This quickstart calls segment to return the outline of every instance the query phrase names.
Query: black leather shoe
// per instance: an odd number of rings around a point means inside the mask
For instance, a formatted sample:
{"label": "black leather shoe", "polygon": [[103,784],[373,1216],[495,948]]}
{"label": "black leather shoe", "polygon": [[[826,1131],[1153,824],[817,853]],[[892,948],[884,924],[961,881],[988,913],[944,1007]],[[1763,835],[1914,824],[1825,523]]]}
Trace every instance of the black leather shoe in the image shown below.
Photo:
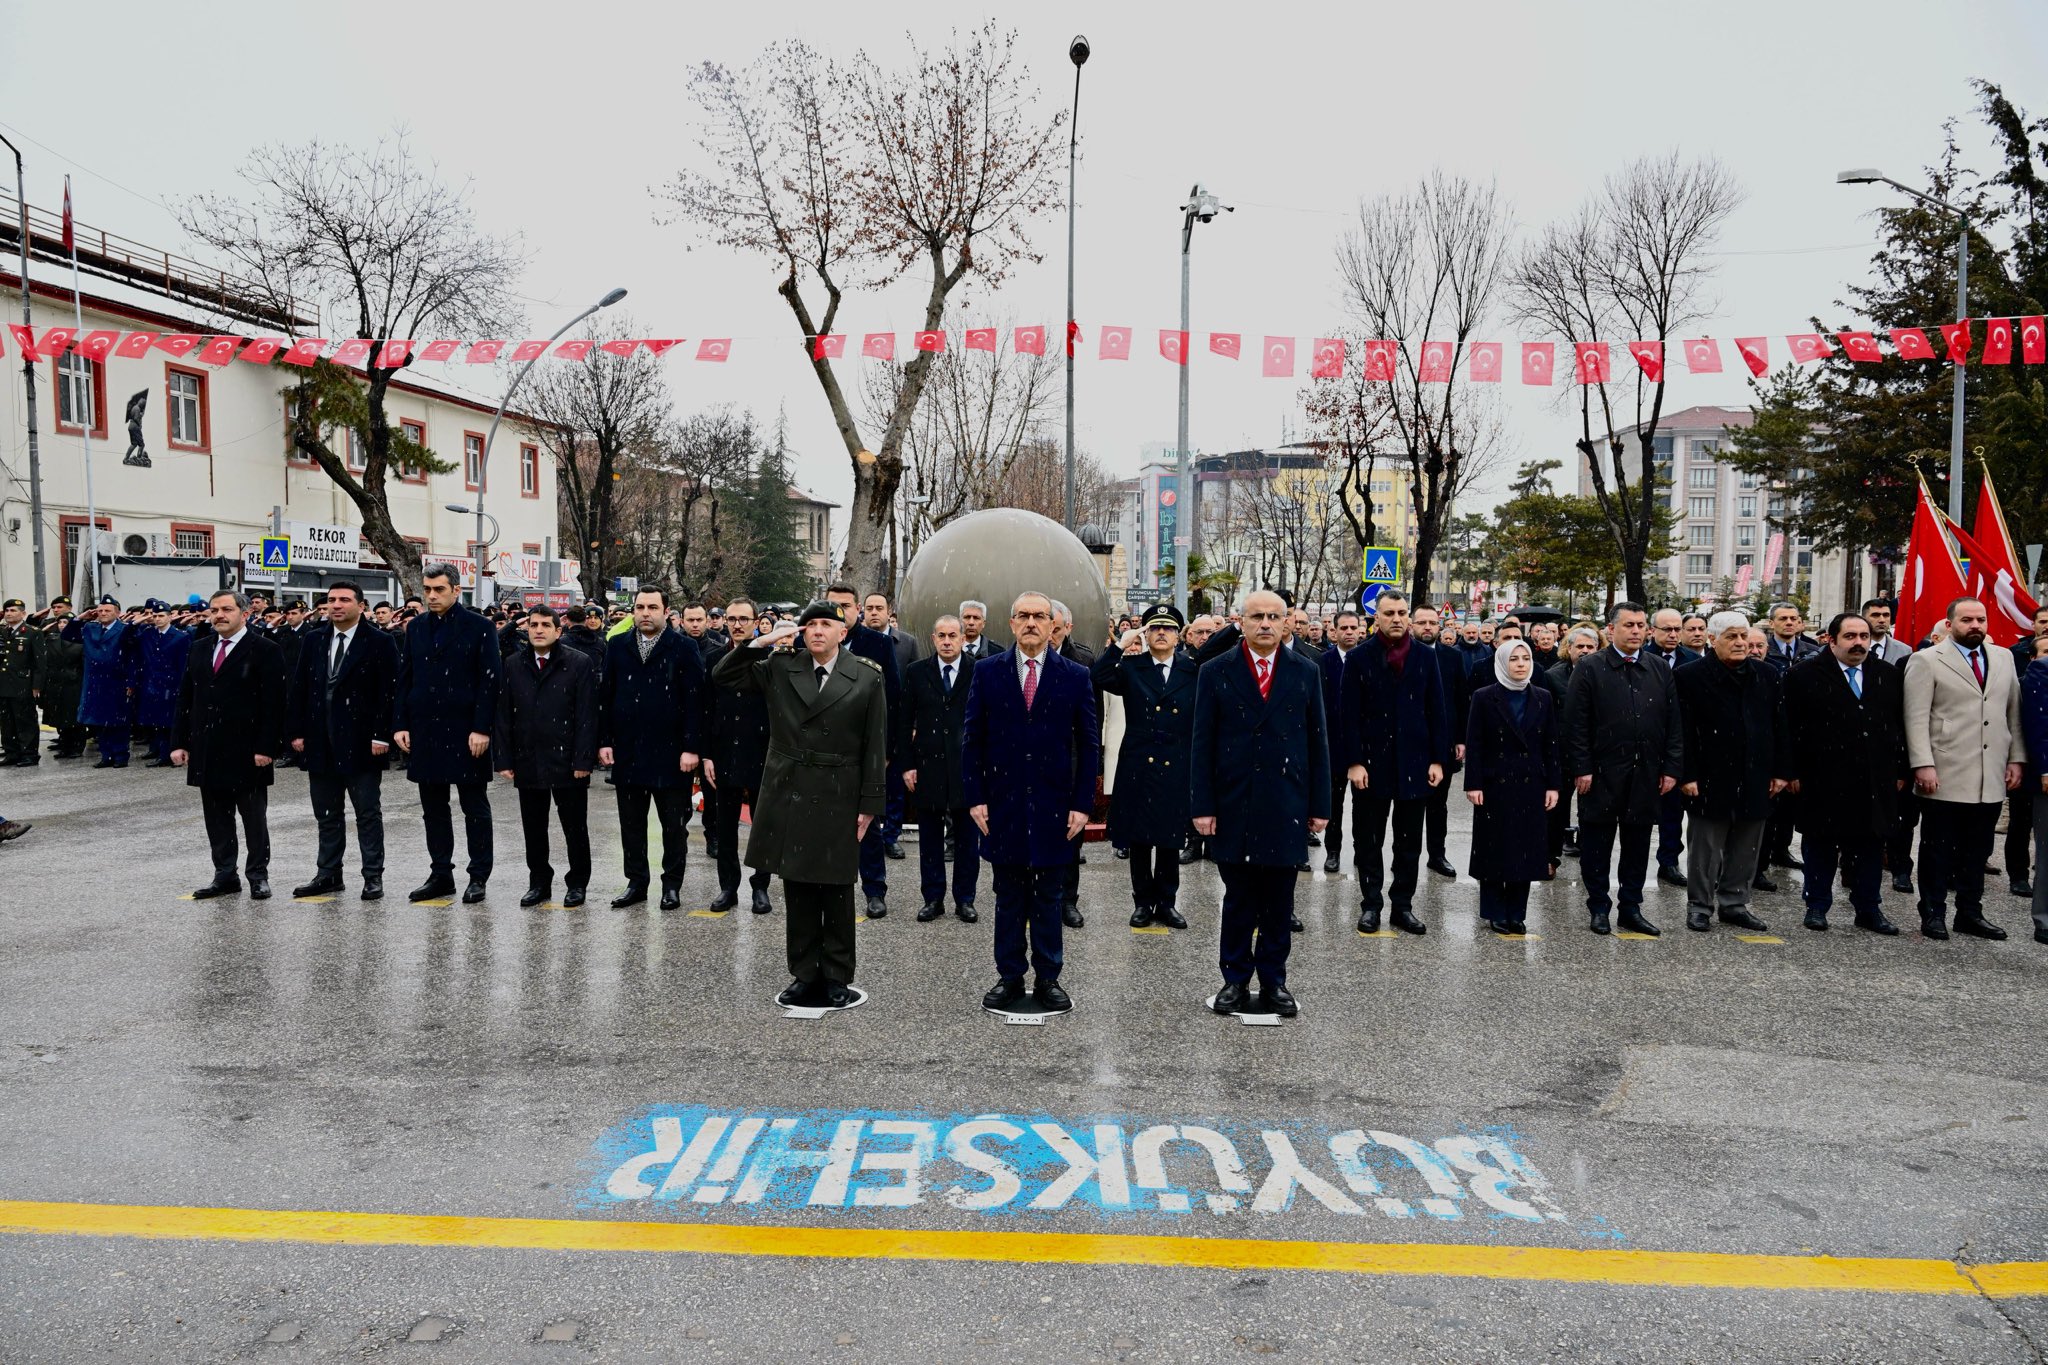
{"label": "black leather shoe", "polygon": [[1495,934],[1503,936],[1513,936],[1523,932],[1518,922],[1510,920],[1497,920],[1488,922],[1488,926]]}
{"label": "black leather shoe", "polygon": [[1759,891],[1770,892],[1775,892],[1779,890],[1778,884],[1763,872],[1759,870],[1752,879],[1752,888]]}
{"label": "black leather shoe", "polygon": [[[164,768],[176,766],[169,758],[154,759],[143,765],[147,768]],[[33,766],[32,759],[25,764],[19,761],[13,766]]]}
{"label": "black leather shoe", "polygon": [[1182,849],[1177,857],[1178,864],[1184,866],[1198,861],[1201,855],[1194,846],[1191,845]]}
{"label": "black leather shoe", "polygon": [[610,902],[611,908],[624,908],[645,902],[648,895],[646,886],[630,885]]}
{"label": "black leather shoe", "polygon": [[1967,917],[1957,916],[1953,927],[1955,932],[1992,941],[2004,941],[2008,936],[2006,931],[1980,916]]}
{"label": "black leather shoe", "polygon": [[1686,928],[1691,931],[1704,933],[1710,931],[1712,926],[1712,918],[1708,912],[1696,909],[1689,909],[1686,918]]}
{"label": "black leather shoe", "polygon": [[1773,855],[1769,860],[1770,866],[1797,871],[1803,870],[1803,860],[1792,857],[1789,851]]}
{"label": "black leather shoe", "polygon": [[1752,932],[1769,933],[1769,926],[1747,910],[1736,910],[1719,912],[1719,918],[1723,923]]}
{"label": "black leather shoe", "polygon": [[887,913],[885,898],[878,896],[867,897],[865,912],[867,918],[873,920],[885,917]]}
{"label": "black leather shoe", "polygon": [[1440,856],[1429,859],[1426,865],[1429,871],[1454,880],[1457,876],[1456,868],[1445,858]]}
{"label": "black leather shoe", "polygon": [[1297,914],[1290,913],[1290,933],[1300,933],[1304,931],[1304,925]]}
{"label": "black leather shoe", "polygon": [[1803,927],[1809,930],[1820,932],[1826,932],[1829,928],[1826,912],[1809,909],[1805,914],[1802,921]]}
{"label": "black leather shoe", "polygon": [[1153,913],[1153,921],[1172,929],[1184,929],[1188,927],[1186,919],[1171,905],[1165,905],[1155,909]]}
{"label": "black leather shoe", "polygon": [[810,989],[810,984],[800,980],[794,980],[775,997],[777,1004],[784,1007],[794,1007],[803,1003]]}
{"label": "black leather shoe", "polygon": [[855,997],[847,984],[826,980],[824,984],[824,1003],[828,1008],[841,1009],[846,1008],[855,1003]]}
{"label": "black leather shoe", "polygon": [[1659,864],[1657,874],[1657,881],[1663,884],[1683,887],[1688,884],[1686,876],[1677,869],[1675,865],[1667,864]]}
{"label": "black leather shoe", "polygon": [[1322,843],[1321,837],[1315,834],[1310,834],[1307,839],[1307,845],[1312,848],[1321,847]]}
{"label": "black leather shoe", "polygon": [[1260,1013],[1276,1014],[1284,1018],[1292,1018],[1298,1016],[1298,1005],[1293,996],[1283,987],[1273,987],[1259,992],[1256,998],[1253,1012]]}
{"label": "black leather shoe", "polygon": [[1618,917],[1619,926],[1623,931],[1637,933],[1652,937],[1659,937],[1661,932],[1656,925],[1643,916],[1639,911],[1625,910]]}
{"label": "black leather shoe", "polygon": [[2034,890],[2030,880],[2023,879],[2012,881],[2009,885],[2010,892],[2013,896],[2024,899],[2031,898]]}
{"label": "black leather shoe", "polygon": [[1895,874],[1892,879],[1892,889],[1896,892],[1912,894],[1914,888],[1912,880],[1909,874]]}
{"label": "black leather shoe", "polygon": [[[552,893],[551,885],[531,885],[518,902],[521,907],[530,908],[548,899]],[[470,899],[467,891],[464,898],[466,904]],[[476,884],[472,883],[472,889]]]}
{"label": "black leather shoe", "polygon": [[300,898],[341,892],[344,888],[341,878],[316,876],[313,880],[294,888],[291,894],[295,898]]}
{"label": "black leather shoe", "polygon": [[[272,891],[266,876],[262,876],[251,874],[248,879],[249,894],[252,899],[261,900],[268,899],[272,896]],[[2001,930],[1999,937],[2004,937]]]}
{"label": "black leather shoe", "polygon": [[1035,999],[1049,1011],[1063,1011],[1072,1009],[1071,999],[1056,980],[1048,981],[1042,979],[1036,982],[1033,994]]}
{"label": "black leather shoe", "polygon": [[1340,858],[1334,851],[1326,856],[1323,863],[1323,871],[1327,874],[1337,874],[1340,869]]}
{"label": "black leather shoe", "polygon": [[1897,936],[1900,932],[1899,928],[1880,912],[1869,919],[1858,917],[1855,921],[1856,927],[1884,936]]}
{"label": "black leather shoe", "polygon": [[571,887],[566,889],[565,894],[561,903],[564,908],[577,908],[582,906],[587,898],[587,890],[583,887]]}
{"label": "black leather shoe", "polygon": [[461,899],[463,904],[474,904],[483,901],[486,895],[486,884],[484,880],[478,879],[471,879],[464,890]]}
{"label": "black leather shoe", "polygon": [[1609,912],[1602,910],[1589,911],[1589,930],[1597,935],[1605,936],[1611,933]]}
{"label": "black leather shoe", "polygon": [[409,901],[414,902],[451,897],[455,894],[456,888],[452,879],[432,877],[408,893]]}
{"label": "black leather shoe", "polygon": [[375,876],[365,875],[359,898],[364,901],[378,901],[382,899],[384,893],[381,876]]}
{"label": "black leather shoe", "polygon": [[954,914],[962,923],[974,923],[978,921],[978,913],[972,903],[956,903]]}
{"label": "black leather shoe", "polygon": [[1921,921],[1921,930],[1923,937],[1937,941],[1947,941],[1951,935],[1942,919],[1923,915]]}
{"label": "black leather shoe", "polygon": [[1021,979],[1010,979],[1006,978],[1001,980],[983,996],[983,1008],[991,1010],[1004,1010],[1012,1007],[1024,999],[1026,993]]}
{"label": "black leather shoe", "polygon": [[1373,934],[1379,931],[1381,915],[1377,909],[1362,909],[1357,924],[1357,931],[1362,934]]}
{"label": "black leather shoe", "polygon": [[110,768],[118,766],[125,766],[125,764],[118,764],[111,758],[103,757],[92,766],[97,769]]}
{"label": "black leather shoe", "polygon": [[1395,907],[1388,917],[1389,923],[1396,929],[1417,936],[1426,935],[1427,927],[1406,907]]}
{"label": "black leather shoe", "polygon": [[1226,1015],[1246,1011],[1251,1001],[1250,994],[1246,986],[1238,983],[1226,983],[1215,995],[1211,1008],[1219,1015]]}
{"label": "black leather shoe", "polygon": [[768,891],[764,888],[757,888],[752,890],[751,905],[752,913],[759,915],[770,913],[772,906]]}
{"label": "black leather shoe", "polygon": [[945,914],[943,900],[932,900],[924,903],[916,915],[916,921],[920,923],[929,923],[935,921]]}
{"label": "black leather shoe", "polygon": [[1302,874],[1307,874],[1312,873],[1313,867],[1311,863],[1305,861],[1295,865],[1295,872]]}
{"label": "black leather shoe", "polygon": [[1140,904],[1135,906],[1129,921],[1130,926],[1134,928],[1142,928],[1150,926],[1153,920],[1153,910],[1147,905]]}
{"label": "black leather shoe", "polygon": [[[706,908],[712,912],[724,913],[735,909],[739,902],[736,888],[722,891]],[[664,892],[665,901],[668,895],[673,893]],[[680,903],[678,894],[677,903]]]}
{"label": "black leather shoe", "polygon": [[898,843],[885,843],[884,848],[885,857],[892,860],[903,860],[907,856]]}
{"label": "black leather shoe", "polygon": [[1085,918],[1077,905],[1068,905],[1063,908],[1062,917],[1063,924],[1069,928],[1079,929],[1085,927]]}
{"label": "black leather shoe", "polygon": [[2048,945],[2048,926],[2036,925],[2033,932],[2034,941],[2039,944]]}
{"label": "black leather shoe", "polygon": [[242,884],[238,878],[217,879],[195,890],[191,894],[194,900],[214,898],[225,895],[239,893],[242,889]]}
{"label": "black leather shoe", "polygon": [[679,888],[665,886],[661,892],[659,900],[659,908],[664,911],[673,911],[680,908],[681,903]]}

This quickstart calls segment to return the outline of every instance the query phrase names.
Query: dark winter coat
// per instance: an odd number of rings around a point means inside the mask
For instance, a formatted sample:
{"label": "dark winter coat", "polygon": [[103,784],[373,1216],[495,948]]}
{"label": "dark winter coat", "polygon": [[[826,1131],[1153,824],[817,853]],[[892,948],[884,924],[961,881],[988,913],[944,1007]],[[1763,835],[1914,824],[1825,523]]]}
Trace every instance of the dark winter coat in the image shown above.
{"label": "dark winter coat", "polygon": [[[1343,672],[1347,655],[1332,643],[1319,658],[1327,729],[1329,733],[1333,782],[1342,776],[1348,764],[1345,757],[1343,731],[1340,722]],[[1359,646],[1354,645],[1350,653],[1355,654]]]}
{"label": "dark winter coat", "polygon": [[1476,678],[1470,675],[1462,652],[1454,645],[1440,642],[1430,647],[1436,652],[1444,694],[1448,741],[1451,749],[1445,768],[1446,776],[1458,772],[1462,765],[1456,756],[1456,746],[1463,744],[1468,724],[1470,699],[1475,685],[1492,685],[1490,674]]}
{"label": "dark winter coat", "polygon": [[78,637],[83,644],[84,674],[78,713],[78,723],[90,726],[122,726],[132,723],[132,695],[139,667],[138,644],[139,631],[118,618],[107,626],[91,620],[78,626]]}
{"label": "dark winter coat", "polygon": [[212,665],[218,636],[209,630],[191,642],[172,730],[171,749],[187,751],[186,785],[236,793],[273,784],[274,765],[256,765],[255,755],[276,760],[285,753],[285,677],[282,653],[273,641],[250,630],[230,650],[217,674]]}
{"label": "dark winter coat", "polygon": [[1175,654],[1167,681],[1162,684],[1158,665],[1148,653],[1105,652],[1090,671],[1097,689],[1124,699],[1124,723],[1108,820],[1108,837],[1119,845],[1182,847],[1191,832],[1191,778],[1189,770],[1198,672],[1188,653]]}
{"label": "dark winter coat", "polygon": [[877,664],[882,673],[887,714],[889,760],[893,765],[907,752],[908,734],[895,647],[887,633],[872,630],[856,622],[850,625],[843,647]]}
{"label": "dark winter coat", "polygon": [[400,664],[393,716],[393,731],[410,732],[407,777],[415,783],[485,783],[492,771],[490,756],[472,757],[468,744],[470,733],[490,735],[495,727],[502,666],[497,637],[488,620],[458,602],[442,617],[427,611],[411,620],[400,643]]}
{"label": "dark winter coat", "polygon": [[1610,646],[1580,660],[1573,669],[1566,700],[1563,727],[1563,768],[1567,781],[1590,773],[1593,785],[1579,800],[1581,822],[1656,823],[1660,817],[1660,781],[1664,777],[1678,778],[1683,764],[1684,738],[1675,685],[1664,663],[1643,652],[1632,665]]}
{"label": "dark winter coat", "polygon": [[522,789],[559,788],[585,784],[597,764],[598,716],[596,669],[586,654],[556,645],[542,667],[533,651],[521,651],[506,660],[493,736],[493,760],[499,772],[512,771],[515,786]]}
{"label": "dark winter coat", "polygon": [[166,727],[173,724],[193,639],[193,632],[177,627],[161,631],[153,626],[136,632],[138,665],[134,723],[146,727]]}
{"label": "dark winter coat", "polygon": [[1377,634],[1346,659],[1340,702],[1346,768],[1362,764],[1367,769],[1367,790],[1389,800],[1417,800],[1429,795],[1428,769],[1432,764],[1447,768],[1451,757],[1451,733],[1438,651],[1411,641],[1401,673],[1396,674],[1389,665],[1385,641]]}
{"label": "dark winter coat", "polygon": [[372,753],[372,742],[391,743],[399,657],[398,641],[363,620],[353,634],[338,675],[329,679],[329,660],[333,646],[334,627],[324,622],[302,639],[296,676],[290,695],[287,737],[305,744],[298,758],[311,775],[348,776],[384,769],[389,758]]}
{"label": "dark winter coat", "polygon": [[1891,837],[1898,817],[1900,784],[1910,778],[1904,730],[1903,671],[1872,656],[1862,667],[1863,696],[1859,703],[1831,652],[1824,651],[1793,666],[1785,675],[1782,692],[1790,759],[1788,775],[1801,784],[1796,816],[1801,830],[1844,842]]}
{"label": "dark winter coat", "polygon": [[1204,842],[1213,862],[1293,868],[1307,861],[1309,821],[1328,818],[1333,796],[1329,745],[1319,669],[1297,652],[1278,649],[1268,696],[1262,698],[1245,649],[1210,659],[1198,672],[1195,722],[1191,742],[1191,815],[1217,819],[1216,834]]}
{"label": "dark winter coat", "polygon": [[651,788],[686,787],[694,778],[680,769],[682,753],[703,754],[707,675],[696,643],[683,632],[665,627],[644,663],[632,629],[611,638],[598,682],[598,746],[613,749],[612,777],[616,785]]}
{"label": "dark winter coat", "polygon": [[962,750],[968,698],[976,662],[963,653],[957,660],[953,685],[949,693],[943,685],[942,662],[936,654],[913,662],[904,677],[904,690],[911,747],[905,764],[917,773],[916,788],[907,794],[912,809],[928,814],[966,808],[962,765]]}
{"label": "dark winter coat", "polygon": [[1674,674],[1685,740],[1679,784],[1698,784],[1698,795],[1685,798],[1687,812],[1712,820],[1759,821],[1770,816],[1770,781],[1791,778],[1791,769],[1776,673],[1745,658],[1732,668],[1717,658],[1701,658],[1682,665]]}
{"label": "dark winter coat", "polygon": [[33,686],[40,694],[40,705],[45,722],[57,727],[76,724],[84,669],[84,651],[81,639],[54,625],[44,629],[39,642]]}
{"label": "dark winter coat", "polygon": [[1803,634],[1794,637],[1791,643],[1793,657],[1788,660],[1783,653],[1780,640],[1772,632],[1763,661],[1780,679],[1792,666],[1825,651],[1819,642]]}
{"label": "dark winter coat", "polygon": [[987,805],[989,833],[982,842],[983,855],[991,864],[1054,867],[1073,863],[1074,850],[1066,835],[1070,811],[1092,812],[1099,769],[1099,729],[1088,668],[1047,650],[1031,709],[1024,707],[1017,652],[1012,648],[978,662],[970,685],[962,744],[963,797],[967,806]]}
{"label": "dark winter coat", "polygon": [[[701,737],[702,755],[713,763],[715,784],[722,789],[729,783],[751,799],[761,787],[770,733],[770,721],[765,699],[760,692],[715,685],[706,677],[705,728]],[[707,673],[732,647],[729,636],[707,665]]]}
{"label": "dark winter coat", "polygon": [[1508,689],[1492,682],[1472,694],[1463,742],[1466,747],[1463,790],[1483,794],[1483,802],[1475,808],[1469,871],[1476,880],[1509,883],[1533,882],[1548,875],[1548,816],[1544,794],[1562,791],[1556,707],[1550,692],[1533,684],[1523,691],[1524,704],[1521,719],[1515,718]]}

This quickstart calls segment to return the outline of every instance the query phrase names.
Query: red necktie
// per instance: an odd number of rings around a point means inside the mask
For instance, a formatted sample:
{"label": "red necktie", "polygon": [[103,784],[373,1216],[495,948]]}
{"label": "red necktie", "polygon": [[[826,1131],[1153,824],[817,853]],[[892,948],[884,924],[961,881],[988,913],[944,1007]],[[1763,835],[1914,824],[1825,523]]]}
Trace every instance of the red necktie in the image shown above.
{"label": "red necktie", "polygon": [[1259,659],[1255,661],[1257,683],[1262,699],[1268,698],[1270,693],[1271,679],[1271,661],[1267,659]]}
{"label": "red necktie", "polygon": [[213,672],[217,674],[221,669],[228,652],[228,643],[226,638],[222,637],[217,641],[216,650],[212,665]]}
{"label": "red necktie", "polygon": [[1977,649],[1969,650],[1973,671],[1981,691],[1985,687],[1986,679],[1986,674],[1981,654]]}
{"label": "red necktie", "polygon": [[1028,711],[1032,708],[1037,688],[1039,660],[1035,659],[1027,659],[1027,671],[1023,686],[1024,703]]}

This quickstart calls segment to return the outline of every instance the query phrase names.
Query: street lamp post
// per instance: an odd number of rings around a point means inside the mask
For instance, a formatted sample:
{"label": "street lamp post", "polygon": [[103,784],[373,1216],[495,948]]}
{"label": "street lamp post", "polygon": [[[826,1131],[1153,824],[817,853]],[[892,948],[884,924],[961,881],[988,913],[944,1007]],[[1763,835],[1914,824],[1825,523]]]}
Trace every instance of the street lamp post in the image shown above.
{"label": "street lamp post", "polygon": [[[48,605],[36,398],[34,356],[24,347],[23,354],[34,588],[34,605],[40,607]],[[17,172],[17,193],[22,321],[25,330],[33,327],[29,269],[29,221],[25,190],[24,162],[19,149],[3,135],[0,139],[14,155]],[[93,539],[88,526],[87,543]]]}
{"label": "street lamp post", "polygon": [[1076,72],[1073,108],[1070,118],[1070,177],[1068,211],[1067,331],[1065,341],[1065,381],[1064,525],[1070,532],[1076,528],[1076,475],[1074,429],[1074,350],[1075,292],[1074,269],[1075,245],[1075,197],[1077,182],[1077,128],[1081,70],[1090,55],[1090,44],[1084,35],[1076,35],[1070,44],[1069,55]]}
{"label": "street lamp post", "polygon": [[[1858,168],[1838,172],[1837,182],[1847,184],[1879,183],[1891,186],[1926,205],[1955,219],[1959,226],[1957,257],[1958,279],[1956,297],[1956,320],[1961,323],[1969,317],[1967,297],[1969,220],[1967,212],[1891,178],[1872,168]],[[1963,450],[1966,365],[1954,363],[1953,383],[1950,477],[1948,514],[1951,521],[1961,524],[1963,513],[1964,476]]]}
{"label": "street lamp post", "polygon": [[[479,550],[473,596],[474,604],[479,607],[488,605],[491,599],[486,553],[491,542],[484,539],[484,504],[489,458],[495,435],[505,411],[517,389],[547,347],[544,347],[521,368],[508,387],[495,413],[484,442],[477,482],[476,521],[476,539]],[[625,288],[615,288],[559,328],[548,341],[549,347],[565,333],[593,314],[622,300],[628,294]]]}
{"label": "street lamp post", "polygon": [[1181,262],[1181,317],[1182,355],[1179,375],[1176,497],[1179,505],[1174,538],[1175,604],[1185,620],[1188,609],[1188,549],[1196,532],[1199,507],[1193,488],[1193,468],[1189,447],[1189,397],[1190,257],[1192,230],[1197,221],[1205,223],[1213,221],[1218,212],[1235,212],[1198,183],[1191,188],[1189,202],[1183,206],[1184,217]]}

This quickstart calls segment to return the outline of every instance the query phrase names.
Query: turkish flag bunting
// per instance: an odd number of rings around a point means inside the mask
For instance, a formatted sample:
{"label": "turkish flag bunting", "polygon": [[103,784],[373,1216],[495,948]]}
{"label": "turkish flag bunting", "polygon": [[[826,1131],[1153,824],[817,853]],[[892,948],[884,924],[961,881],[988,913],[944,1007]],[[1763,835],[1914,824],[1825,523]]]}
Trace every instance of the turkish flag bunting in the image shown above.
{"label": "turkish flag bunting", "polygon": [[413,343],[410,339],[386,339],[379,351],[375,364],[376,369],[390,370],[402,368],[411,351]]}
{"label": "turkish flag bunting", "polygon": [[239,357],[242,361],[258,364],[267,364],[287,346],[287,339],[274,337],[262,337],[251,340]]}
{"label": "turkish flag bunting", "polygon": [[984,351],[994,353],[997,349],[997,331],[993,328],[972,328],[965,330],[964,349]]}
{"label": "turkish flag bunting", "polygon": [[1968,318],[1955,323],[1941,325],[1940,329],[1947,351],[1947,359],[1957,365],[1966,364],[1972,345],[1971,324]]}
{"label": "turkish flag bunting", "polygon": [[76,333],[76,329],[60,327],[45,329],[40,340],[38,354],[43,357],[56,357],[68,350]]}
{"label": "turkish flag bunting", "polygon": [[1920,487],[1899,590],[1894,634],[1904,640],[1917,641],[1928,636],[1936,622],[1945,618],[1948,604],[1969,591],[1924,483]]}
{"label": "turkish flag bunting", "polygon": [[875,359],[892,360],[894,355],[895,333],[871,333],[864,336],[862,351],[863,356]]}
{"label": "turkish flag bunting", "polygon": [[434,363],[445,363],[452,359],[455,351],[461,343],[453,339],[440,339],[429,342],[422,350],[420,358],[423,362]]}
{"label": "turkish flag bunting", "polygon": [[642,342],[638,338],[621,338],[606,341],[600,344],[599,349],[604,352],[622,358],[630,358]]}
{"label": "turkish flag bunting", "polygon": [[1611,374],[1609,344],[1602,342],[1574,342],[1575,382],[1580,385],[1609,382]]}
{"label": "turkish flag bunting", "polygon": [[921,330],[914,333],[913,341],[916,350],[925,352],[940,353],[945,350],[946,334],[943,330]]}
{"label": "turkish flag bunting", "polygon": [[2021,356],[2025,364],[2041,364],[2048,360],[2048,328],[2044,328],[2044,318],[2038,315],[2020,318]]}
{"label": "turkish flag bunting", "polygon": [[1497,383],[1502,380],[1502,344],[1498,342],[1477,342],[1469,344],[1468,377],[1472,382]]}
{"label": "turkish flag bunting", "polygon": [[1124,360],[1129,358],[1132,329],[1127,326],[1105,326],[1099,330],[1098,360]]}
{"label": "turkish flag bunting", "polygon": [[314,338],[296,340],[283,357],[285,363],[301,366],[312,366],[327,346],[326,339]]}
{"label": "turkish flag bunting", "polygon": [[814,359],[837,359],[842,357],[846,338],[843,334],[820,334],[813,339],[812,355]]}
{"label": "turkish flag bunting", "polygon": [[666,355],[667,351],[680,344],[686,338],[646,338],[641,340],[651,355],[658,359]]}
{"label": "turkish flag bunting", "polygon": [[506,342],[500,339],[491,339],[471,343],[465,355],[465,363],[472,364],[496,362]]}
{"label": "turkish flag bunting", "polygon": [[1766,373],[1769,367],[1767,338],[1761,337],[1738,338],[1735,341],[1738,352],[1754,376],[1761,377]]}
{"label": "turkish flag bunting", "polygon": [[1867,331],[1857,332],[1837,332],[1837,339],[1850,359],[1856,362],[1870,362],[1882,360],[1882,353],[1873,333]]}
{"label": "turkish flag bunting", "polygon": [[25,357],[33,357],[36,353],[36,343],[32,328],[16,324],[8,324],[8,331],[12,333],[18,348]]}
{"label": "turkish flag bunting", "polygon": [[727,360],[731,346],[731,338],[708,338],[700,341],[695,358],[699,361],[723,363]]}
{"label": "turkish flag bunting", "polygon": [[1209,336],[1209,349],[1211,353],[1233,360],[1241,359],[1241,334],[1233,333],[1219,333],[1211,332]]}
{"label": "turkish flag bunting", "polygon": [[2012,325],[2010,319],[1992,319],[1987,321],[1984,351],[1980,360],[1985,364],[2010,364],[2012,359]]}
{"label": "turkish flag bunting", "polygon": [[1263,377],[1292,377],[1295,370],[1295,338],[1267,336],[1264,340],[1263,360]]}
{"label": "turkish flag bunting", "polygon": [[1183,366],[1187,365],[1188,332],[1171,329],[1160,329],[1158,343],[1162,357]]}
{"label": "turkish flag bunting", "polygon": [[1312,378],[1341,378],[1344,372],[1347,348],[1345,340],[1332,338],[1316,338],[1311,374]]}
{"label": "turkish flag bunting", "polygon": [[204,338],[191,334],[165,334],[158,337],[155,343],[155,347],[168,353],[177,358],[182,358],[198,348]]}
{"label": "turkish flag bunting", "polygon": [[114,355],[124,358],[140,358],[145,356],[157,339],[158,334],[146,332],[129,332],[114,350]]}
{"label": "turkish flag bunting", "polygon": [[[1421,383],[1448,383],[1452,379],[1454,346],[1450,343],[1438,341],[1423,343],[1418,374]],[[1367,351],[1367,377],[1392,379],[1390,356],[1385,367],[1388,372],[1384,374],[1376,373],[1375,358],[1370,346],[1382,343],[1369,343]]]}
{"label": "turkish flag bunting", "polygon": [[119,331],[95,330],[87,333],[77,344],[77,350],[91,360],[103,362],[112,351],[120,335]]}
{"label": "turkish flag bunting", "polygon": [[1017,353],[1041,356],[1045,355],[1045,338],[1046,330],[1043,325],[1017,326],[1013,331],[1013,348]]}
{"label": "turkish flag bunting", "polygon": [[581,361],[588,356],[594,345],[591,340],[572,340],[563,342],[556,346],[552,354],[554,359],[561,360]]}
{"label": "turkish flag bunting", "polygon": [[231,336],[212,336],[199,351],[198,357],[204,364],[225,365],[231,361],[242,344],[242,338]]}
{"label": "turkish flag bunting", "polygon": [[528,339],[517,344],[509,358],[516,363],[536,360],[545,352],[548,342],[544,339]]}
{"label": "turkish flag bunting", "polygon": [[1787,340],[1794,363],[1804,364],[1823,359],[1832,353],[1826,339],[1818,333],[1788,334]]}
{"label": "turkish flag bunting", "polygon": [[1554,381],[1555,343],[1549,342],[1521,343],[1522,379],[1526,385],[1550,386]]}
{"label": "turkish flag bunting", "polygon": [[354,367],[366,366],[371,350],[372,342],[366,339],[356,338],[347,338],[338,343],[334,354],[330,359],[332,363]]}
{"label": "turkish flag bunting", "polygon": [[1711,339],[1689,339],[1682,344],[1689,372],[1694,374],[1721,373],[1723,368],[1718,342]]}
{"label": "turkish flag bunting", "polygon": [[1924,330],[1919,328],[1895,328],[1890,330],[1890,338],[1899,357],[1903,359],[1935,359],[1935,352]]}
{"label": "turkish flag bunting", "polygon": [[1627,343],[1627,349],[1644,377],[1654,383],[1662,381],[1664,365],[1662,342],[1653,340],[1645,341],[1640,340]]}

